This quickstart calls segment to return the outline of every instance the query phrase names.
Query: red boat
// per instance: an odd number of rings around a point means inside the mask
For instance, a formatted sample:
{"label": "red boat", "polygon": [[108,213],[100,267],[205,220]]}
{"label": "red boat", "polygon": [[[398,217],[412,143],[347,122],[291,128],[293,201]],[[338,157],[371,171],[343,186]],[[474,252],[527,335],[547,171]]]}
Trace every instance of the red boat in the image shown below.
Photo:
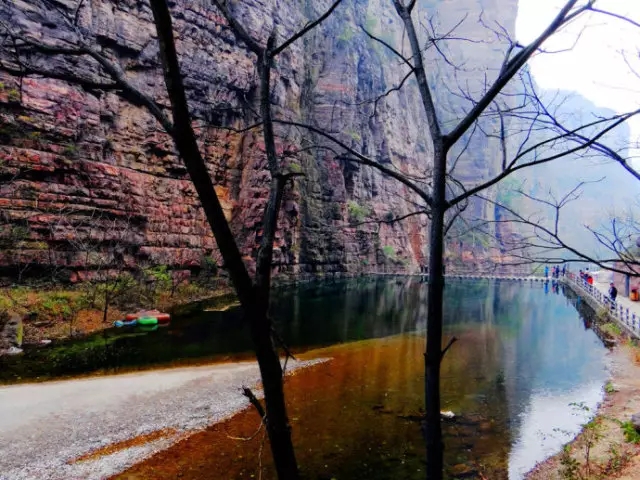
{"label": "red boat", "polygon": [[130,313],[125,316],[125,320],[128,321],[136,320],[142,317],[149,317],[157,319],[158,323],[165,324],[170,322],[170,314],[158,311],[160,310],[152,309],[154,310],[142,310],[135,313]]}

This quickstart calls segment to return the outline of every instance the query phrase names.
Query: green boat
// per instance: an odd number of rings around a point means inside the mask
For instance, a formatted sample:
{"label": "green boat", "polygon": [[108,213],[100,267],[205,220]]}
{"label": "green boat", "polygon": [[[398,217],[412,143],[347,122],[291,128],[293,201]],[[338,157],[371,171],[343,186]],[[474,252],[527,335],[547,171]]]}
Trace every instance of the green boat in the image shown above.
{"label": "green boat", "polygon": [[154,326],[158,324],[158,319],[153,317],[142,317],[137,319],[137,324],[141,326]]}

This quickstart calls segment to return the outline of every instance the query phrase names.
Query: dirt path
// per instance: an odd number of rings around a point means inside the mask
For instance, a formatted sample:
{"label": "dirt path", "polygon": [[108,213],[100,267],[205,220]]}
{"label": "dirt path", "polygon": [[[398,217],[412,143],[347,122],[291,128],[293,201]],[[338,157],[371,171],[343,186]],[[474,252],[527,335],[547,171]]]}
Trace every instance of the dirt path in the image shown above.
{"label": "dirt path", "polygon": [[[640,479],[640,446],[626,441],[620,423],[630,420],[632,414],[640,412],[640,350],[628,344],[624,344],[611,351],[611,381],[608,385],[606,397],[594,420],[564,451],[540,464],[527,475],[527,480],[560,480],[578,478],[591,480],[610,479],[622,479],[627,480]],[[586,461],[586,451],[589,450],[589,462]]]}
{"label": "dirt path", "polygon": [[[167,447],[186,435],[219,421],[244,408],[248,404],[240,391],[241,385],[255,385],[259,378],[257,366],[252,362],[172,369],[105,377],[0,387],[0,476],[1,480],[52,479],[101,479],[121,471],[160,449]],[[101,450],[108,454],[77,460],[94,450]],[[289,371],[314,362],[289,362]],[[109,446],[120,443],[120,447],[109,451]]]}

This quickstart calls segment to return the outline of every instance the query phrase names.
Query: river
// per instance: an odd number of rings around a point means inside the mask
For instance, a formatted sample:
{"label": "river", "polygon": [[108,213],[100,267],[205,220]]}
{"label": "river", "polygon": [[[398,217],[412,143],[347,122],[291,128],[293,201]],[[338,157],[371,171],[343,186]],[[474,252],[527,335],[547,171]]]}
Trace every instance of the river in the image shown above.
{"label": "river", "polygon": [[[454,412],[458,418],[445,424],[446,460],[451,475],[472,475],[480,471],[489,478],[520,479],[535,463],[554,453],[577,432],[602,398],[607,375],[606,348],[589,328],[584,309],[576,310],[572,296],[538,283],[495,281],[464,281],[450,279],[445,288],[445,340],[454,335],[459,338],[445,358],[442,369],[443,408]],[[297,375],[286,384],[295,437],[303,470],[326,478],[372,479],[423,477],[423,449],[419,423],[423,398],[423,354],[427,286],[417,278],[389,277],[314,284],[279,291],[275,296],[273,314],[282,337],[297,355],[333,357],[333,361]],[[250,358],[250,342],[238,310],[208,311],[206,307],[154,332],[119,329],[42,349],[29,350],[22,358],[2,359],[0,378],[6,382],[88,373],[99,370],[110,372],[150,365]],[[237,479],[256,473],[252,462],[237,466]],[[208,470],[222,468],[221,464],[209,463]]]}

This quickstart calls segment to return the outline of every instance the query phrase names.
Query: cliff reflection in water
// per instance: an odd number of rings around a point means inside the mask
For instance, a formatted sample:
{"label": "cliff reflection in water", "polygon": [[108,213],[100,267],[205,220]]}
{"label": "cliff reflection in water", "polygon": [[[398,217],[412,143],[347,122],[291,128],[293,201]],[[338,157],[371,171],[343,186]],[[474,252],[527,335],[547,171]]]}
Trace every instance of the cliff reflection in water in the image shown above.
{"label": "cliff reflection in water", "polygon": [[[424,376],[423,359],[427,285],[417,277],[389,277],[325,283],[281,290],[274,298],[273,316],[285,341],[301,357],[333,357],[330,362],[304,370],[286,380],[297,451],[304,470],[313,478],[347,478],[351,479],[422,478],[424,453],[420,429]],[[588,316],[590,311],[574,307],[575,297],[546,293],[541,283],[447,280],[445,292],[445,341],[454,334],[459,340],[446,356],[442,368],[443,409],[454,411],[460,417],[445,427],[447,463],[452,472],[471,474],[481,470],[488,479],[519,478],[538,461],[557,450],[568,437],[553,431],[556,426],[574,435],[583,420],[568,403],[583,402],[592,409],[601,397],[605,376],[605,349],[580,316]],[[57,376],[134,367],[227,358],[251,358],[249,336],[238,308],[216,313],[204,309],[172,322],[170,327],[153,332],[113,331],[45,349],[29,351],[22,357],[1,360],[0,377],[10,381],[18,377]],[[174,465],[162,453],[135,469],[149,468],[155,462],[157,469],[143,474],[138,478],[172,478],[201,470],[190,467],[202,463],[204,471],[234,472],[229,478],[245,478],[256,473],[258,445],[230,441],[227,432],[256,429],[255,412],[248,411],[202,434],[216,437],[198,444],[199,435],[173,449],[192,445]],[[240,458],[231,454],[224,458],[210,449],[239,452],[243,460],[225,464],[226,460]],[[269,469],[268,455],[264,455],[265,468]],[[173,472],[163,477],[158,471]]]}
{"label": "cliff reflection in water", "polygon": [[[276,299],[274,311],[284,338],[306,357],[332,357],[332,361],[304,370],[287,379],[286,387],[297,453],[305,478],[391,479],[422,479],[424,475],[424,444],[420,431],[423,397],[424,316],[426,312],[426,284],[413,277],[342,282],[302,287],[281,293]],[[444,424],[448,473],[473,476],[480,472],[490,479],[518,479],[539,460],[559,449],[564,440],[553,429],[557,426],[575,434],[581,421],[569,403],[585,401],[589,407],[595,406],[605,380],[604,359],[606,351],[580,318],[573,305],[562,295],[545,294],[542,285],[510,282],[448,280],[445,292],[445,335],[459,338],[442,365],[443,408],[458,413],[457,421]],[[256,413],[249,410],[222,425],[213,428],[132,470],[143,478],[152,472],[167,471],[167,477],[202,478],[192,471],[227,472],[230,478],[246,478],[257,473],[259,443],[229,442],[228,434],[246,437],[256,430]],[[268,455],[263,456],[264,478],[275,478]]]}
{"label": "cliff reflection in water", "polygon": [[[579,314],[565,296],[546,293],[542,284],[487,281],[471,282],[448,280],[445,296],[445,336],[455,335],[460,339],[446,358],[442,369],[443,407],[463,414],[462,424],[453,424],[446,431],[450,438],[449,464],[473,458],[474,463],[509,465],[510,478],[519,478],[536,463],[559,449],[585,420],[584,413],[568,404],[580,401],[593,410],[601,398],[605,374],[604,349],[597,338],[580,319],[588,310]],[[306,335],[306,329],[326,321],[334,337],[325,339],[328,344],[363,337],[377,337],[423,330],[426,307],[426,285],[414,279],[402,280],[397,279],[376,282],[356,288],[351,284],[343,284],[330,291],[311,291],[280,303],[279,318],[293,318],[286,331],[293,344]],[[414,378],[404,386],[401,379],[390,389],[400,391],[405,406],[409,403],[407,392],[419,391],[417,397],[422,398],[422,357],[421,352],[410,361]],[[393,368],[405,373],[407,366],[388,359],[383,373],[369,371],[368,375],[387,377]],[[473,455],[462,454],[473,443]],[[411,408],[420,409],[421,402],[417,398]],[[369,365],[358,368],[374,368]]]}

